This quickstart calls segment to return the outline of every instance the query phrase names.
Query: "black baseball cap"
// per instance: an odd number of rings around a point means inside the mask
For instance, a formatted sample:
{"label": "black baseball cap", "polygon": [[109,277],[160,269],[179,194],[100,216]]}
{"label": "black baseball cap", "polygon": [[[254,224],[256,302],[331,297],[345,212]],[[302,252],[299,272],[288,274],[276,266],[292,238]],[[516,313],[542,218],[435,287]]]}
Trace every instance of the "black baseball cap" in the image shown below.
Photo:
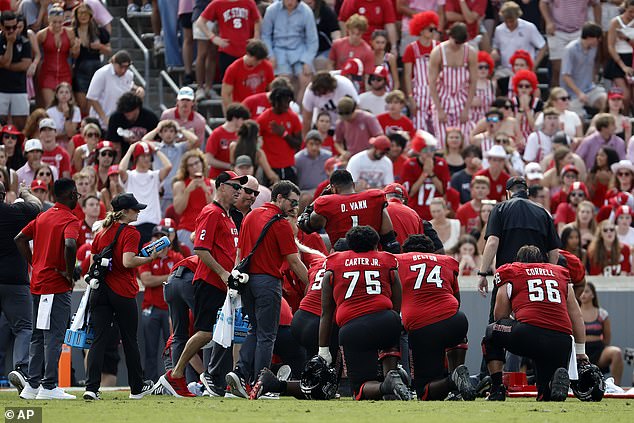
{"label": "black baseball cap", "polygon": [[215,185],[217,189],[221,184],[231,180],[232,181],[237,181],[241,185],[247,184],[248,178],[246,175],[238,176],[235,172],[231,171],[222,171],[216,178]]}
{"label": "black baseball cap", "polygon": [[516,177],[512,177],[507,181],[506,186],[506,190],[510,190],[516,185],[522,185],[526,190],[528,187],[527,183],[524,177],[518,176]]}
{"label": "black baseball cap", "polygon": [[111,202],[114,212],[126,209],[143,210],[148,206],[138,202],[132,193],[124,193],[116,196]]}

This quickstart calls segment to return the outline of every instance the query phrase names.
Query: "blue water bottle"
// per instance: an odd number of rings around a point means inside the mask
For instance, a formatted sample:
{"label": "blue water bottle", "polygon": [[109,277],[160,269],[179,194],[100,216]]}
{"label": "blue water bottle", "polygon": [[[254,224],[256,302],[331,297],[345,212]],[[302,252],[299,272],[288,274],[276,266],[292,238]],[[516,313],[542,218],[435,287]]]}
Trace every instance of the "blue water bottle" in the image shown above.
{"label": "blue water bottle", "polygon": [[170,239],[166,236],[164,236],[159,239],[153,242],[142,248],[139,254],[144,257],[148,257],[155,251],[160,251],[170,246]]}

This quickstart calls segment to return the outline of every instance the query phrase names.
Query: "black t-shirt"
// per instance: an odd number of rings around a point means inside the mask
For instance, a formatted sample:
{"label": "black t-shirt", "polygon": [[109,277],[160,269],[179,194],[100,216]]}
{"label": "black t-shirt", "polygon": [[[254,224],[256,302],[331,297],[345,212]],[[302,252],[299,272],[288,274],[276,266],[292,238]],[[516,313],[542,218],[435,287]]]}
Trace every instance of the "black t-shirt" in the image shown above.
{"label": "black t-shirt", "polygon": [[470,184],[473,176],[469,174],[463,169],[452,175],[450,184],[452,188],[453,188],[460,193],[460,203],[463,204],[471,200]]}
{"label": "black t-shirt", "polygon": [[120,128],[134,132],[139,141],[148,132],[154,129],[158,125],[159,119],[153,112],[145,108],[142,108],[136,121],[131,122],[126,119],[123,113],[115,112],[110,116],[106,139],[115,142],[121,143],[122,148],[124,155],[129,146],[122,136],[118,135],[117,131]]}
{"label": "black t-shirt", "polygon": [[319,13],[319,18],[316,19],[319,42],[318,54],[331,48],[332,42],[331,33],[340,30],[337,17],[332,9],[324,3],[322,3]]}
{"label": "black t-shirt", "polygon": [[[89,47],[82,45],[80,47],[80,52],[78,56],[75,60],[76,65],[82,61],[87,60],[95,60],[100,61],[100,54],[99,50],[95,50]],[[91,42],[99,40],[103,44],[107,44],[110,40],[110,34],[103,28],[98,28],[97,33],[97,38],[89,41]],[[78,38],[78,30],[76,29],[75,34]]]}
{"label": "black t-shirt", "polygon": [[548,212],[540,206],[528,200],[525,193],[517,193],[511,199],[498,204],[492,209],[488,222],[485,237],[496,236],[500,239],[496,257],[496,267],[516,261],[516,255],[520,248],[526,245],[536,245],[544,254],[544,258],[547,259],[547,253],[552,250],[560,248],[560,241],[552,218]]}
{"label": "black t-shirt", "polygon": [[40,211],[38,207],[31,203],[20,202],[12,204],[0,203],[0,270],[0,284],[21,285],[29,285],[27,264],[25,259],[21,256],[14,241],[14,237],[32,220],[37,216]]}
{"label": "black t-shirt", "polygon": [[[19,72],[11,71],[5,68],[0,68],[0,93],[9,93],[13,94],[26,93],[26,71]],[[18,37],[13,46],[12,64],[18,63],[25,58],[32,59],[31,45],[27,37]],[[4,55],[7,47],[7,42],[4,34],[0,33],[0,55]]]}

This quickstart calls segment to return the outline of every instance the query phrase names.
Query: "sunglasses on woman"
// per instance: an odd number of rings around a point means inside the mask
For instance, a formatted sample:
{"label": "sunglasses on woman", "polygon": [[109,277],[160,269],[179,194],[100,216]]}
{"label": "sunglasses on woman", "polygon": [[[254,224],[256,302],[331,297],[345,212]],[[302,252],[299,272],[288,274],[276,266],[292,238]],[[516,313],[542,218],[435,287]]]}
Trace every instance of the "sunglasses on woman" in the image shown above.
{"label": "sunglasses on woman", "polygon": [[101,151],[100,154],[101,157],[114,157],[114,152],[110,151]]}

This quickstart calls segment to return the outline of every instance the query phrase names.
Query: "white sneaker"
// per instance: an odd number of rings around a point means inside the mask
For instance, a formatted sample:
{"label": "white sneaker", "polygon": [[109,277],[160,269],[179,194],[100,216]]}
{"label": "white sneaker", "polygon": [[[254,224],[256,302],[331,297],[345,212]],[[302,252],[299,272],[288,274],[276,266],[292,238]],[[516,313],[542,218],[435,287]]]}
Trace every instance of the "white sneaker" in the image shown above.
{"label": "white sneaker", "polygon": [[614,377],[610,377],[605,380],[605,393],[617,393],[622,394],[626,391],[614,383]]}
{"label": "white sneaker", "polygon": [[30,384],[27,383],[20,393],[20,398],[27,400],[35,400],[38,395],[40,391],[41,387],[41,386],[37,388],[32,388]]}
{"label": "white sneaker", "polygon": [[39,392],[36,397],[37,400],[57,399],[61,400],[65,400],[76,399],[76,396],[66,393],[62,388],[58,387],[49,390],[41,387]]}
{"label": "white sneaker", "polygon": [[196,90],[195,97],[196,101],[200,101],[204,100],[207,96],[207,93],[205,89],[201,87]]}

